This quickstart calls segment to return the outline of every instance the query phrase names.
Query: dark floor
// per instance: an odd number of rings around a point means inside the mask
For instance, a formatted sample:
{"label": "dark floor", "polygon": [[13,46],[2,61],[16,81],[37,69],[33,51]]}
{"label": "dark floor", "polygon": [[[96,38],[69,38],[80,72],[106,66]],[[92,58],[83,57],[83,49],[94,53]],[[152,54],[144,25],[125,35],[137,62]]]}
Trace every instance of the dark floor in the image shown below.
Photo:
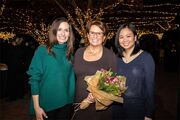
{"label": "dark floor", "polygon": [[[177,117],[177,90],[178,86],[179,74],[178,72],[168,72],[164,71],[163,66],[157,66],[156,69],[156,105],[155,120],[178,120]],[[12,102],[7,102],[6,98],[1,98],[0,101],[0,120],[29,120],[28,111],[28,104],[29,96],[27,93],[26,96],[25,95],[24,99],[20,99]]]}

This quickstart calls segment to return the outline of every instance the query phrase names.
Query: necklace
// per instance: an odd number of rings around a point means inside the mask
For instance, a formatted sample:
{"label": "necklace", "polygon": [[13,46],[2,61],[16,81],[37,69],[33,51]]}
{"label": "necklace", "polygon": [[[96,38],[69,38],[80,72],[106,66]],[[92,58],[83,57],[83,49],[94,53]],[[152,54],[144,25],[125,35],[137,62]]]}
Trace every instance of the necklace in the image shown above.
{"label": "necklace", "polygon": [[124,59],[125,63],[128,63],[131,59],[131,57],[127,58],[123,57],[123,61]]}
{"label": "necklace", "polygon": [[90,47],[89,48],[89,53],[94,55],[95,54],[98,52],[94,50]]}
{"label": "necklace", "polygon": [[98,49],[99,50],[93,49],[89,46],[88,49],[88,53],[91,53],[89,54],[94,55],[100,53],[102,48]]}

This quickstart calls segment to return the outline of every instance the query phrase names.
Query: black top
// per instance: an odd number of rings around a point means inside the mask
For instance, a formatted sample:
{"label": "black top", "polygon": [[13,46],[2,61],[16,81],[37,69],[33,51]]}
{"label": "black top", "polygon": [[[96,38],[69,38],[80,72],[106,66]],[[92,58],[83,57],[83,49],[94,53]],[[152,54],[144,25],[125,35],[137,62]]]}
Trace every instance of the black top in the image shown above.
{"label": "black top", "polygon": [[154,107],[154,80],[155,66],[154,61],[152,57],[149,53],[145,52],[142,52],[139,56],[130,62],[129,63],[125,63],[121,58],[118,58],[117,62],[118,66],[118,73],[119,75],[123,75],[127,77],[126,85],[128,88],[124,95],[124,103],[125,103],[129,100],[133,100],[137,102],[143,102],[145,103],[145,107],[144,105],[146,111],[145,112],[146,116],[151,117]]}
{"label": "black top", "polygon": [[[86,48],[84,46],[83,48],[79,48],[75,54],[74,61],[74,68],[77,79],[76,82],[76,99],[75,101],[79,103],[87,97],[89,92],[86,90],[87,86],[86,81],[85,83],[84,77],[87,76],[95,74],[97,70],[103,69],[102,68],[107,70],[112,69],[115,73],[116,69],[116,57],[114,53],[108,49],[104,47],[103,48],[103,54],[101,58],[99,60],[95,61],[87,61],[83,59],[84,52]],[[81,120],[79,119],[85,120],[86,118],[86,120],[91,118],[91,120],[100,120],[100,116],[102,119],[103,115],[97,115],[94,104],[90,104],[92,105],[85,110],[80,114],[77,113],[78,118],[76,119]],[[90,118],[87,117],[90,116]],[[81,113],[80,111],[79,113]],[[101,113],[103,113],[102,111]],[[106,116],[105,114],[104,116]]]}

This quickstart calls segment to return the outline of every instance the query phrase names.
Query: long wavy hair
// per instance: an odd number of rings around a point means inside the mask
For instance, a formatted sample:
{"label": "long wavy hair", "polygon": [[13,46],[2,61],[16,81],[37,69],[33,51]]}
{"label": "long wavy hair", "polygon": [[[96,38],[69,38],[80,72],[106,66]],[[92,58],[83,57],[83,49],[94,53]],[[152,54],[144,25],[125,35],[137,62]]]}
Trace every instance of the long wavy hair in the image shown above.
{"label": "long wavy hair", "polygon": [[119,36],[122,29],[127,28],[128,28],[133,32],[134,36],[137,36],[137,39],[135,43],[135,46],[131,54],[131,56],[139,52],[140,48],[140,47],[137,34],[135,25],[131,23],[125,23],[121,25],[120,26],[117,31],[116,33],[115,42],[115,46],[118,51],[118,55],[119,57],[123,57],[123,53],[125,49],[121,46],[120,47],[119,40]]}
{"label": "long wavy hair", "polygon": [[58,29],[60,24],[63,22],[67,22],[69,25],[70,36],[69,37],[67,41],[67,49],[66,56],[69,60],[71,59],[71,55],[72,55],[74,49],[73,46],[75,38],[74,35],[72,28],[72,25],[71,24],[67,19],[63,18],[59,18],[55,19],[51,25],[48,36],[49,40],[47,41],[47,45],[48,53],[51,55],[55,56],[55,54],[52,50],[52,47],[56,44],[58,44],[57,35],[56,37]]}

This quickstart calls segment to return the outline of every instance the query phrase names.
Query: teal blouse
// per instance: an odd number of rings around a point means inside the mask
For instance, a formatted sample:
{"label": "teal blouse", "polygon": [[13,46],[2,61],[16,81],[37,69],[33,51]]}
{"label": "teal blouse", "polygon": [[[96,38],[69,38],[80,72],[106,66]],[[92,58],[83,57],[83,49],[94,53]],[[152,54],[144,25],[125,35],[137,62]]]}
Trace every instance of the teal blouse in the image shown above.
{"label": "teal blouse", "polygon": [[[39,95],[39,101],[40,105],[46,112],[49,111],[62,107],[67,104],[73,103],[74,101],[75,83],[75,79],[74,72],[72,64],[66,57],[67,45],[65,44],[56,44],[52,49],[52,50],[55,54],[55,56],[48,54],[46,46],[42,45],[39,46],[35,52],[35,53],[32,59],[29,69],[26,73],[30,76],[29,79],[29,83],[31,87],[31,94],[34,95]],[[30,108],[30,113],[34,114],[32,99],[31,97]]]}

